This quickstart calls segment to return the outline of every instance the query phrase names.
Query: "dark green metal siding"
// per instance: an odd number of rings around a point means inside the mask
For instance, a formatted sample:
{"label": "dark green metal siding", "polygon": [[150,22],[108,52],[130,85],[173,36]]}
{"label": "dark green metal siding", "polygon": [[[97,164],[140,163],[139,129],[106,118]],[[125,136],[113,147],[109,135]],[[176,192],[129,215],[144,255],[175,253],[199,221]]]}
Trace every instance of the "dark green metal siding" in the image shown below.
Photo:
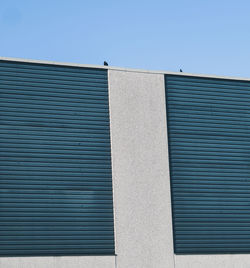
{"label": "dark green metal siding", "polygon": [[114,254],[113,206],[112,195],[111,160],[109,112],[107,71],[100,69],[84,68],[37,64],[4,61],[0,61],[0,256],[51,255]]}
{"label": "dark green metal siding", "polygon": [[175,253],[184,254],[241,253],[250,253],[250,82],[241,81],[167,75],[165,79],[166,83],[166,96],[169,138],[171,183],[173,212],[173,220]]}

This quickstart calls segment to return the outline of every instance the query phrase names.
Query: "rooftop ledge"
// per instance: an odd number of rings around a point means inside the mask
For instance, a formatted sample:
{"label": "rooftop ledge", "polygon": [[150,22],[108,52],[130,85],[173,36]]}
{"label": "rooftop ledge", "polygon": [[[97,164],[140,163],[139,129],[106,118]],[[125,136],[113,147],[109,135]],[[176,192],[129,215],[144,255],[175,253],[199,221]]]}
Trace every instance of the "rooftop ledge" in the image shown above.
{"label": "rooftop ledge", "polygon": [[158,74],[164,74],[173,75],[184,76],[197,77],[206,78],[225,79],[243,81],[250,81],[250,78],[233,77],[227,76],[206,75],[204,74],[195,74],[182,72],[160,71],[149,70],[139,69],[127,68],[111,66],[96,65],[84,64],[73,63],[61,62],[38,60],[28,59],[18,58],[0,57],[0,61],[11,61],[15,62],[32,63],[51,65],[68,66],[72,67],[93,68],[112,70],[127,72],[137,72],[141,73]]}

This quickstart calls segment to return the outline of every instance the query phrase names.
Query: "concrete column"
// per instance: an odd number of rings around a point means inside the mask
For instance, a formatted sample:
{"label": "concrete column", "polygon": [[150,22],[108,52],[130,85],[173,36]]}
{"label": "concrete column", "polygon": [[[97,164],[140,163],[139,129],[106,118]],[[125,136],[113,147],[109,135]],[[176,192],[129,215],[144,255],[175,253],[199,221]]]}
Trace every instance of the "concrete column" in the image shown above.
{"label": "concrete column", "polygon": [[164,75],[131,71],[109,70],[109,89],[111,124],[111,137],[114,203],[115,219],[115,228],[117,263],[117,268],[174,268],[170,191],[168,155],[165,98]]}

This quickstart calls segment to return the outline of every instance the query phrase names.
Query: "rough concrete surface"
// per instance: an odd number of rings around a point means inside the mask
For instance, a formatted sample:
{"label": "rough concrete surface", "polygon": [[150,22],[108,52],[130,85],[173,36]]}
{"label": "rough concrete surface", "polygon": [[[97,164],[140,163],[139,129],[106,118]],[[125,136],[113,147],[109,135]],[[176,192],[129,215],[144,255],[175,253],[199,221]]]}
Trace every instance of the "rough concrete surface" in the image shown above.
{"label": "rough concrete surface", "polygon": [[248,254],[222,254],[224,255],[217,254],[219,255],[213,254],[215,255],[175,255],[176,268],[249,268],[250,266],[250,255]]}
{"label": "rough concrete surface", "polygon": [[115,268],[115,256],[82,256],[80,257],[76,256],[70,257],[16,257],[0,258],[0,268]]}
{"label": "rough concrete surface", "polygon": [[111,135],[113,182],[115,218],[116,249],[117,259],[117,268],[169,268],[174,267],[171,212],[169,173],[166,118],[164,76],[160,74],[139,73],[109,70],[110,109],[111,113]]}

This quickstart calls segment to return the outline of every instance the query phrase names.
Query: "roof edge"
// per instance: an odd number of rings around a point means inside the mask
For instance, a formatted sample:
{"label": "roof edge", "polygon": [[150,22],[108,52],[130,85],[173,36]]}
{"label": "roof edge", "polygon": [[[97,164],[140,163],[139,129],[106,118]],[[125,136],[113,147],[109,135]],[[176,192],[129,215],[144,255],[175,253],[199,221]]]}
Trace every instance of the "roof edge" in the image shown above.
{"label": "roof edge", "polygon": [[201,74],[197,74],[181,72],[163,71],[159,70],[159,71],[140,69],[127,68],[123,67],[109,66],[98,65],[84,64],[75,63],[63,62],[50,61],[42,60],[26,59],[22,58],[2,57],[0,55],[0,61],[11,61],[15,62],[32,63],[43,64],[52,65],[67,66],[71,67],[92,68],[96,68],[101,69],[112,70],[128,72],[137,72],[141,73],[158,74],[174,75],[183,76],[197,77],[206,78],[210,78],[232,80],[246,81],[250,81],[250,78],[240,77],[211,75]]}

